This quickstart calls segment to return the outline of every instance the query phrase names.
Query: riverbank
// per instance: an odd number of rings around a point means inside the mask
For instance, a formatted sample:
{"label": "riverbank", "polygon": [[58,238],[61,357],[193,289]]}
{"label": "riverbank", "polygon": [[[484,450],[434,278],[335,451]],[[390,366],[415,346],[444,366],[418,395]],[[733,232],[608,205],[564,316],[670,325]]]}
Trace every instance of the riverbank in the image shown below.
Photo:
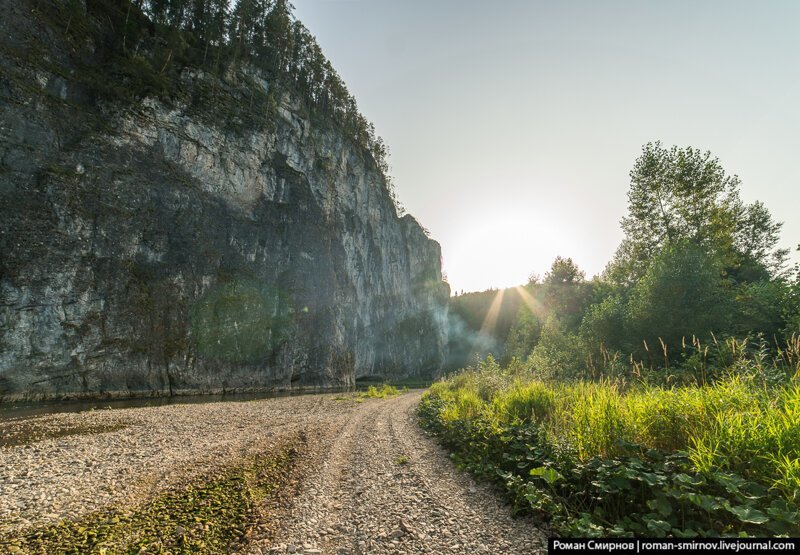
{"label": "riverbank", "polygon": [[0,546],[21,553],[57,552],[118,553],[136,552],[209,553],[331,553],[335,554],[460,552],[535,553],[542,550],[542,535],[530,521],[511,518],[510,509],[492,489],[478,484],[451,464],[448,454],[418,428],[414,411],[420,392],[381,399],[353,393],[299,396],[245,402],[163,406],[58,414],[0,422],[6,443],[0,450]]}
{"label": "riverbank", "polygon": [[246,402],[162,406],[59,414],[0,422],[0,437],[5,445],[0,451],[0,534],[55,522],[65,518],[78,519],[91,512],[110,507],[130,507],[158,492],[179,487],[204,474],[209,474],[249,457],[266,452],[282,438],[314,429],[324,432],[329,423],[353,409],[355,403],[333,395],[303,396]]}

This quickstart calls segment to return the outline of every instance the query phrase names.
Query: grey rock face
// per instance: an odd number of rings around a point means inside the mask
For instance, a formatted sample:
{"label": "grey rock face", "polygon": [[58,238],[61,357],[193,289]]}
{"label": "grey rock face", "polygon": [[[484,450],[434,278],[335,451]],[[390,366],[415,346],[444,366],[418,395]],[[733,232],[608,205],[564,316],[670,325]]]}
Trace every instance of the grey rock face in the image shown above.
{"label": "grey rock face", "polygon": [[[3,1],[5,45],[0,54],[0,397],[162,393],[282,387],[351,385],[361,375],[396,377],[436,373],[445,359],[447,285],[441,281],[440,250],[411,216],[398,217],[386,186],[371,157],[331,126],[312,123],[300,104],[284,94],[267,124],[248,125],[202,117],[205,105],[183,101],[168,104],[149,98],[130,105],[101,104],[87,97],[78,80],[70,80],[69,60],[49,59],[44,65],[18,55],[23,15],[14,3]],[[188,91],[217,84],[202,72],[184,71],[180,85]],[[261,77],[246,82],[265,88],[270,85]],[[247,97],[246,87],[232,93]]]}

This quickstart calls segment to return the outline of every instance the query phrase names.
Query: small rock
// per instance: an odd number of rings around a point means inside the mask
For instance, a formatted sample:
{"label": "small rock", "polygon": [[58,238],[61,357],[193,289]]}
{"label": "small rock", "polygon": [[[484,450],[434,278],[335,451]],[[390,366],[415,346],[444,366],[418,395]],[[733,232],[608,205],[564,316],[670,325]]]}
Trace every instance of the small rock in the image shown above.
{"label": "small rock", "polygon": [[399,521],[399,526],[401,530],[407,533],[412,533],[413,529],[406,521],[401,518]]}

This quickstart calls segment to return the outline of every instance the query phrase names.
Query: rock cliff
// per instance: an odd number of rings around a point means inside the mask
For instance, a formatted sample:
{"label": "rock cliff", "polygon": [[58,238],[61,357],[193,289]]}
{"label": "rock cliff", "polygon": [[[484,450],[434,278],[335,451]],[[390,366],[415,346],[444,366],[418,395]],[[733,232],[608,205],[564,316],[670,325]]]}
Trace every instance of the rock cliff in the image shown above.
{"label": "rock cliff", "polygon": [[92,93],[75,58],[95,55],[91,44],[77,53],[32,12],[29,3],[0,0],[2,41],[0,55],[0,397],[93,396],[350,385],[361,375],[401,377],[436,373],[445,359],[447,285],[442,282],[439,247],[410,215],[399,217],[381,172],[369,153],[346,138],[335,125],[314,119],[291,91],[275,92],[265,76],[243,65],[221,78],[198,69],[183,68],[176,84],[181,93],[168,100],[147,96],[123,103]]}

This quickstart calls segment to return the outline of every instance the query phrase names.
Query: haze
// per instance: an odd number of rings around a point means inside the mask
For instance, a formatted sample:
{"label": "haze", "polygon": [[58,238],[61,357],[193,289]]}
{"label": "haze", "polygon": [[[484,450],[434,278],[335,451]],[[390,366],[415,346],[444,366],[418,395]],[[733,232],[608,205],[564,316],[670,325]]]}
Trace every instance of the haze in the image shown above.
{"label": "haze", "polygon": [[645,142],[656,140],[713,151],[728,172],[741,176],[744,201],[763,200],[777,220],[784,222],[782,246],[792,248],[792,262],[798,261],[800,183],[800,75],[798,71],[800,4],[793,2],[603,2],[511,2],[331,0],[294,0],[296,16],[312,31],[369,118],[392,149],[392,170],[400,200],[442,245],[445,270],[454,292],[524,284],[531,272],[544,273],[556,255],[571,256],[589,276],[600,272],[611,258],[622,236],[618,223],[626,209],[629,170]]}

